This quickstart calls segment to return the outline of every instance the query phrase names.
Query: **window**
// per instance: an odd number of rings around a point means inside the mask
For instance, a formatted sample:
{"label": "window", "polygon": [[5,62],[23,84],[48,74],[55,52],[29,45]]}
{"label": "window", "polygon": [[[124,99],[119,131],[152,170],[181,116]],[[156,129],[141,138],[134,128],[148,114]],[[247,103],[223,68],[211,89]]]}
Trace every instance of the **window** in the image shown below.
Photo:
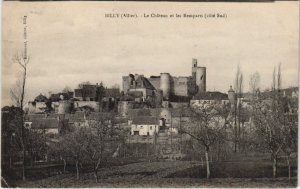
{"label": "window", "polygon": [[30,127],[30,123],[25,123],[25,127],[28,128]]}
{"label": "window", "polygon": [[150,130],[152,130],[152,126],[150,126]]}
{"label": "window", "polygon": [[143,127],[141,124],[140,128],[142,129]]}

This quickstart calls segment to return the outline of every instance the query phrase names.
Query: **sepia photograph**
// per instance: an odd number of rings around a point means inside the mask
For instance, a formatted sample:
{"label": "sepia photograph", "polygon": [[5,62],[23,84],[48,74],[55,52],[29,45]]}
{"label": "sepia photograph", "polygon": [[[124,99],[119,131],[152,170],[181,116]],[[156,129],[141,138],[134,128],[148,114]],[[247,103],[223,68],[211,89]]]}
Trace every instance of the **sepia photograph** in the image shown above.
{"label": "sepia photograph", "polygon": [[1,187],[8,188],[296,188],[298,181],[298,114],[299,78],[298,74],[299,52],[299,1],[239,2],[195,2],[47,1],[3,1],[2,5],[1,124]]}

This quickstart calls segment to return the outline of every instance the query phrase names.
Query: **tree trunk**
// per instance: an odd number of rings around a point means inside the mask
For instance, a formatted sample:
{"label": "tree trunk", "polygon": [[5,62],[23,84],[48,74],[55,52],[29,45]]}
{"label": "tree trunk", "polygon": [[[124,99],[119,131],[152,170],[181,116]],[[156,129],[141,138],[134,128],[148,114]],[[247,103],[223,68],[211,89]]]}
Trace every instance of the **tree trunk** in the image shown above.
{"label": "tree trunk", "polygon": [[79,179],[79,168],[78,161],[76,161],[76,169],[77,177],[76,177],[78,181]]}
{"label": "tree trunk", "polygon": [[149,154],[149,136],[147,136],[147,140],[146,149],[146,155],[148,158]]}
{"label": "tree trunk", "polygon": [[10,154],[9,165],[11,169],[12,167],[12,158]]}
{"label": "tree trunk", "polygon": [[220,142],[219,140],[218,145],[217,156],[216,160],[218,163],[220,156]]}
{"label": "tree trunk", "polygon": [[207,179],[211,178],[210,177],[210,167],[209,162],[208,149],[206,149],[205,153],[206,161],[207,175]]}
{"label": "tree trunk", "polygon": [[273,157],[273,178],[276,178],[277,174],[277,157]]}
{"label": "tree trunk", "polygon": [[156,158],[157,156],[157,136],[155,131],[154,136],[154,154]]}
{"label": "tree trunk", "polygon": [[66,161],[67,160],[63,159],[64,166],[63,171],[65,174],[66,170]]}
{"label": "tree trunk", "polygon": [[288,155],[287,158],[288,172],[288,176],[290,182],[291,174],[291,170],[290,159],[290,155]]}
{"label": "tree trunk", "polygon": [[94,170],[94,172],[95,182],[98,183],[98,179],[97,170]]}
{"label": "tree trunk", "polygon": [[[237,109],[237,103],[236,105],[237,102],[235,102],[234,107],[235,108],[234,115],[234,152],[237,152],[237,111],[236,113]],[[237,98],[235,98],[236,100],[237,101]]]}
{"label": "tree trunk", "polygon": [[138,157],[138,150],[137,145],[135,151],[136,157]]}
{"label": "tree trunk", "polygon": [[31,156],[30,161],[30,166],[33,167],[33,156]]}
{"label": "tree trunk", "polygon": [[126,155],[126,145],[124,143],[123,148],[123,156],[125,159]]}
{"label": "tree trunk", "polygon": [[26,180],[25,173],[25,148],[23,144],[22,149],[22,178],[24,182]]}

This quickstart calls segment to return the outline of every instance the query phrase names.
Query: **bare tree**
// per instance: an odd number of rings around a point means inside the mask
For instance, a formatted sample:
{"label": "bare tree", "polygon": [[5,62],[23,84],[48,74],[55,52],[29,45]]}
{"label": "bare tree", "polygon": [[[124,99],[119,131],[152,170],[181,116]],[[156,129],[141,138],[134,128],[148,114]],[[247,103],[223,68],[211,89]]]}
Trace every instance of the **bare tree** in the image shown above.
{"label": "bare tree", "polygon": [[120,89],[120,85],[118,84],[114,84],[110,87],[113,89]]}
{"label": "bare tree", "polygon": [[107,159],[107,158],[112,156],[116,147],[115,142],[116,141],[112,140],[115,134],[112,125],[111,126],[109,117],[102,117],[98,120],[92,121],[89,122],[89,128],[87,128],[86,134],[86,138],[87,142],[86,145],[85,152],[87,163],[88,163],[92,164],[93,168],[94,176],[96,184],[98,181],[98,171],[100,167]]}
{"label": "bare tree", "polygon": [[221,110],[224,110],[223,105],[218,105],[212,104],[214,105],[209,105],[200,107],[194,110],[193,112],[191,126],[188,128],[182,128],[180,132],[184,133],[189,135],[197,141],[205,148],[205,153],[207,178],[210,178],[210,172],[209,155],[211,146],[213,145],[220,140],[224,139],[225,131],[225,127],[226,121],[224,118],[224,112],[221,112]]}
{"label": "bare tree", "polygon": [[86,141],[86,137],[85,130],[84,128],[80,128],[76,130],[75,131],[64,135],[61,142],[63,151],[68,154],[68,158],[69,157],[71,162],[75,163],[76,169],[76,177],[78,181],[79,179],[79,167],[83,160],[85,155]]}
{"label": "bare tree", "polygon": [[257,129],[258,133],[263,139],[265,147],[271,154],[271,158],[273,161],[273,177],[276,177],[277,170],[277,163],[278,155],[283,146],[283,136],[282,134],[284,126],[281,119],[283,117],[279,114],[283,113],[277,100],[275,99],[263,98],[259,98],[261,99],[257,99],[253,105],[254,111],[253,110],[254,123]]}
{"label": "bare tree", "polygon": [[272,77],[273,75],[272,81],[272,85],[271,90],[275,90],[276,88],[276,68],[275,66],[273,70],[273,74]]}
{"label": "bare tree", "polygon": [[67,86],[66,85],[62,91],[64,93],[72,92],[72,91],[71,87]]}
{"label": "bare tree", "polygon": [[88,96],[90,91],[89,90],[89,89],[85,86],[90,85],[92,84],[88,81],[84,82],[83,82],[79,84],[78,83],[78,87],[80,90],[81,96],[83,101],[85,101],[87,97]]}
{"label": "bare tree", "polygon": [[49,145],[49,149],[47,151],[47,155],[48,155],[50,159],[53,159],[58,160],[56,159],[63,161],[63,173],[67,172],[66,171],[67,162],[68,162],[70,158],[70,154],[65,150],[66,148],[65,144],[63,140],[63,136],[61,137],[60,137],[56,143],[52,143]]}
{"label": "bare tree", "polygon": [[291,163],[290,165],[291,154],[297,152],[298,145],[298,139],[297,132],[298,134],[297,123],[297,118],[295,119],[293,119],[294,115],[286,114],[285,113],[285,118],[286,118],[285,122],[285,126],[283,129],[283,145],[282,150],[286,155],[288,171],[288,177],[290,181],[291,175]]}
{"label": "bare tree", "polygon": [[[277,173],[277,165],[278,155],[280,151],[284,151],[290,155],[289,148],[292,148],[293,139],[291,135],[296,132],[290,126],[291,122],[287,120],[286,100],[283,96],[280,91],[281,83],[281,71],[279,65],[277,76],[276,78],[276,69],[274,68],[273,74],[272,91],[261,94],[257,94],[253,102],[253,113],[254,123],[257,129],[258,134],[264,140],[262,140],[265,147],[271,154],[271,158],[273,162],[273,177],[276,177]],[[277,82],[275,81],[277,77]]]}
{"label": "bare tree", "polygon": [[44,131],[42,130],[27,129],[25,130],[26,134],[25,142],[26,146],[26,149],[30,158],[30,165],[33,166],[34,160],[37,158],[43,159],[45,154],[46,154],[47,149],[46,140],[46,135]]}
{"label": "bare tree", "polygon": [[20,153],[22,150],[21,140],[22,138],[20,126],[22,122],[22,111],[19,107],[15,107],[14,106],[10,107],[6,107],[2,108],[1,125],[1,159],[3,163],[5,160],[5,155],[9,155],[10,160],[9,161],[10,167],[11,169],[13,163],[13,159],[20,157]]}
{"label": "bare tree", "polygon": [[251,88],[249,88],[251,93],[254,94],[255,94],[258,89],[259,91],[260,85],[260,76],[259,72],[256,72],[251,75],[250,76],[249,87]]}
{"label": "bare tree", "polygon": [[283,130],[282,134],[283,136],[283,143],[282,150],[286,155],[287,160],[288,174],[289,179],[290,181],[291,173],[291,168],[290,161],[291,155],[293,152],[297,152],[297,147],[298,139],[297,141],[298,136],[297,135],[298,131],[297,126],[298,118],[296,113],[296,115],[292,114],[289,113],[289,107],[294,106],[295,102],[288,98],[289,97],[284,97],[281,91],[282,76],[281,75],[281,64],[278,65],[277,80],[277,97],[280,101],[281,108],[281,112],[283,112],[281,120],[282,120]]}
{"label": "bare tree", "polygon": [[25,151],[24,132],[24,111],[23,111],[25,95],[25,91],[27,75],[27,68],[30,58],[25,56],[22,56],[18,54],[16,54],[13,58],[13,62],[18,64],[21,67],[22,71],[20,77],[17,82],[15,87],[14,88],[10,90],[11,97],[15,105],[21,109],[22,111],[22,120],[20,124],[21,134],[20,141],[22,148],[22,176],[23,180],[26,180],[25,173]]}
{"label": "bare tree", "polygon": [[11,98],[14,104],[22,109],[23,109],[24,105],[25,94],[25,90],[27,75],[27,66],[29,62],[30,58],[24,58],[24,56],[19,56],[21,55],[17,54],[13,57],[13,62],[18,64],[21,67],[22,71],[19,78],[18,79],[16,84],[15,87],[10,90]]}
{"label": "bare tree", "polygon": [[240,135],[240,114],[242,106],[241,101],[243,90],[243,75],[240,69],[239,65],[238,65],[235,79],[234,86],[236,92],[234,104],[234,111],[233,109],[234,115],[234,152],[237,152]]}
{"label": "bare tree", "polygon": [[53,145],[51,149],[52,156],[58,154],[64,162],[64,168],[67,161],[75,163],[76,169],[76,178],[79,179],[80,173],[80,165],[85,164],[92,165],[95,181],[98,182],[98,171],[101,165],[102,165],[107,161],[108,157],[112,157],[113,154],[118,145],[119,133],[115,130],[113,126],[113,122],[114,116],[111,114],[103,114],[103,116],[88,121],[85,127],[78,128],[74,131],[66,134],[62,136],[60,141],[57,145]]}
{"label": "bare tree", "polygon": [[278,65],[277,81],[277,90],[280,91],[281,89],[281,81],[282,83],[281,79],[282,81],[281,74],[281,64]]}
{"label": "bare tree", "polygon": [[243,75],[244,74],[240,73],[238,84],[239,84],[238,87],[238,95],[239,101],[236,102],[238,102],[237,107],[238,124],[238,134],[237,139],[238,147],[240,147],[241,133],[241,128],[242,112],[243,107],[242,105],[243,89]]}

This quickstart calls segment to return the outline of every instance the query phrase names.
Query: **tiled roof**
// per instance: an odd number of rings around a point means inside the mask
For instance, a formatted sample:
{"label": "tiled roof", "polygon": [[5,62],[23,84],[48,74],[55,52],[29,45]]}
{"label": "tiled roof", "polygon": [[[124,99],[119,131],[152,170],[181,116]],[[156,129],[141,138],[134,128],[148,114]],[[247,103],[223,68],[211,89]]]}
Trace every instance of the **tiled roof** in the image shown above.
{"label": "tiled roof", "polygon": [[25,117],[26,122],[27,121],[31,121],[37,119],[45,118],[47,116],[44,114],[26,114]]}
{"label": "tiled roof", "polygon": [[39,118],[34,120],[33,119],[31,126],[32,129],[47,129],[56,128],[58,129],[60,124],[62,123],[57,119],[55,118]]}
{"label": "tiled roof", "polygon": [[171,116],[174,117],[192,117],[190,116],[194,113],[193,112],[190,108],[173,108],[169,109],[171,112]]}
{"label": "tiled roof", "polygon": [[92,112],[88,114],[87,113],[86,119],[89,120],[99,120],[107,118],[109,118],[110,114],[109,113],[97,112]]}
{"label": "tiled roof", "polygon": [[199,93],[195,95],[193,99],[196,100],[228,100],[228,95],[224,93],[218,92],[206,92],[204,93]]}
{"label": "tiled roof", "polygon": [[155,89],[148,79],[143,76],[144,75],[137,75],[135,79],[137,89],[138,88],[144,88],[153,90]]}
{"label": "tiled roof", "polygon": [[86,113],[82,111],[78,111],[73,114],[67,114],[66,120],[68,118],[70,123],[79,122],[84,122],[86,117],[86,120],[100,120],[104,118],[104,119],[108,119],[110,116],[110,114],[109,113],[99,112],[91,112],[86,114],[86,116],[84,116],[85,114]]}
{"label": "tiled roof", "polygon": [[133,118],[132,123],[132,124],[136,124],[151,125],[157,125],[158,123],[158,121],[156,117],[150,116],[140,116]]}
{"label": "tiled roof", "polygon": [[60,120],[61,120],[65,119],[65,115],[68,115],[66,114],[60,114],[52,113],[48,114],[42,113],[44,114],[26,114],[25,116],[25,120],[30,121],[37,119],[46,118],[53,118],[57,119],[59,116]]}
{"label": "tiled roof", "polygon": [[147,78],[143,77],[141,77],[141,78],[143,82],[144,87],[147,89],[155,90],[155,89],[151,83],[149,82]]}
{"label": "tiled roof", "polygon": [[143,92],[141,91],[130,91],[127,93],[131,96],[136,97],[134,98],[142,97],[143,96]]}
{"label": "tiled roof", "polygon": [[65,119],[65,115],[67,114],[63,114],[51,113],[52,114],[47,114],[47,118],[58,118],[59,116],[60,120],[61,120]]}
{"label": "tiled roof", "polygon": [[84,112],[76,112],[73,114],[68,114],[69,123],[70,122],[72,123],[77,122],[84,122]]}
{"label": "tiled roof", "polygon": [[118,117],[116,117],[115,122],[116,124],[127,123],[128,123],[128,118]]}
{"label": "tiled roof", "polygon": [[129,109],[128,112],[128,117],[132,119],[132,118],[140,116],[149,116],[158,117],[160,115],[161,109],[162,108],[157,108],[153,109]]}

